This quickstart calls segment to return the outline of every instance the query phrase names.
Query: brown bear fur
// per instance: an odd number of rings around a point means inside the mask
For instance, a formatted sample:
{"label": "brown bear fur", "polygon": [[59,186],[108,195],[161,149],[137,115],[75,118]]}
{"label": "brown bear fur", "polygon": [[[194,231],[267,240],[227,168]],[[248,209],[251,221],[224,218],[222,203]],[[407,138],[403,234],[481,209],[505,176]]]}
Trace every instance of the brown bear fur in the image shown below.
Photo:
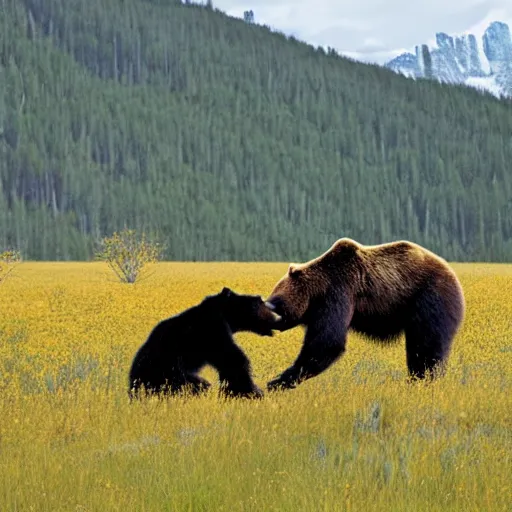
{"label": "brown bear fur", "polygon": [[284,331],[303,324],[307,329],[301,351],[293,365],[268,384],[269,389],[294,387],[298,384],[323,372],[345,352],[346,333],[351,329],[377,340],[390,341],[405,332],[408,371],[412,377],[421,378],[443,370],[454,337],[463,319],[465,307],[463,292],[458,279],[445,260],[424,248],[409,241],[399,241],[366,247],[349,238],[342,238],[323,254],[307,263],[290,264],[287,274],[277,283],[267,301],[283,319],[275,328]]}

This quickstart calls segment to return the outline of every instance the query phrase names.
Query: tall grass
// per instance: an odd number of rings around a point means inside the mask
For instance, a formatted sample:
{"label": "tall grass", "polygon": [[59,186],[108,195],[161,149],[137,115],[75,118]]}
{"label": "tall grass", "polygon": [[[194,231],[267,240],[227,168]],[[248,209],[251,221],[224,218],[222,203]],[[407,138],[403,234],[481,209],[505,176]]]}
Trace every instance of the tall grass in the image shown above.
{"label": "tall grass", "polygon": [[[452,351],[447,376],[431,385],[407,384],[404,343],[381,347],[351,333],[345,356],[325,373],[291,391],[267,395],[263,401],[219,400],[214,388],[206,397],[128,404],[127,375],[131,359],[155,323],[200,301],[204,296],[230,286],[238,292],[268,294],[276,280],[285,272],[288,264],[160,263],[147,280],[133,286],[116,282],[104,264],[23,263],[0,287],[0,510],[5,511],[297,511],[418,511],[509,511],[512,507],[512,265],[454,265],[466,292],[467,316]],[[236,337],[252,361],[255,380],[261,386],[289,365],[298,353],[303,335],[300,328],[268,338],[242,333]],[[204,375],[215,383],[216,373],[206,368]]]}

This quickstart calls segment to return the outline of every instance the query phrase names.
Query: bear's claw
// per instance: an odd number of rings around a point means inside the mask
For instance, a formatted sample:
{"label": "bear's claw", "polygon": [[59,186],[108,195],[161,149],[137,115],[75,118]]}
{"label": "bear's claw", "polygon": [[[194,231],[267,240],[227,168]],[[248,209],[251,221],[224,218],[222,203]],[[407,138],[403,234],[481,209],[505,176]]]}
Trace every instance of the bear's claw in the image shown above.
{"label": "bear's claw", "polygon": [[293,389],[296,387],[296,383],[294,381],[290,381],[282,380],[281,378],[277,378],[267,383],[267,390],[270,391],[275,391],[282,390]]}

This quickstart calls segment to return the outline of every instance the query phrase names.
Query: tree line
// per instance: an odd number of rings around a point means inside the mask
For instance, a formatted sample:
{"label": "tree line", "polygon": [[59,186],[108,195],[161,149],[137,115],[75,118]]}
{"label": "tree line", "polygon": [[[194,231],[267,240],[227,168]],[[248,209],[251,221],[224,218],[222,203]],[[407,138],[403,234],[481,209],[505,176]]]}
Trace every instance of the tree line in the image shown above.
{"label": "tree line", "polygon": [[165,246],[166,260],[304,260],[325,251],[338,237],[347,236],[368,244],[406,238],[424,245],[453,261],[512,261],[512,102],[462,86],[443,85],[427,80],[411,81],[379,66],[359,63],[254,24],[229,17],[214,8],[168,0],[0,0],[0,247],[16,247],[29,259],[78,260],[90,259],[100,238],[126,226],[158,238]]}

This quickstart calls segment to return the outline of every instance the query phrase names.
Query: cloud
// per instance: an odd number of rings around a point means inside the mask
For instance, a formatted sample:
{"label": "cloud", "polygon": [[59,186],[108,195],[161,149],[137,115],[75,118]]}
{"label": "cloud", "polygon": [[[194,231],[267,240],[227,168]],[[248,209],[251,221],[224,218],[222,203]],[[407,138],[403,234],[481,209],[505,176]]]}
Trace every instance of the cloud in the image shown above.
{"label": "cloud", "polygon": [[363,60],[383,63],[403,51],[411,51],[417,44],[435,44],[435,32],[445,32],[452,35],[473,31],[479,40],[490,21],[498,20],[510,23],[512,29],[512,0],[506,0],[392,0],[214,0],[214,5],[232,16],[242,17],[245,10],[253,9],[256,23],[266,24],[287,34],[295,34],[298,38],[315,45],[335,47],[340,53]]}
{"label": "cloud", "polygon": [[365,39],[362,46],[354,50],[357,53],[379,53],[389,51],[386,47],[383,42],[375,38],[370,37]]}

